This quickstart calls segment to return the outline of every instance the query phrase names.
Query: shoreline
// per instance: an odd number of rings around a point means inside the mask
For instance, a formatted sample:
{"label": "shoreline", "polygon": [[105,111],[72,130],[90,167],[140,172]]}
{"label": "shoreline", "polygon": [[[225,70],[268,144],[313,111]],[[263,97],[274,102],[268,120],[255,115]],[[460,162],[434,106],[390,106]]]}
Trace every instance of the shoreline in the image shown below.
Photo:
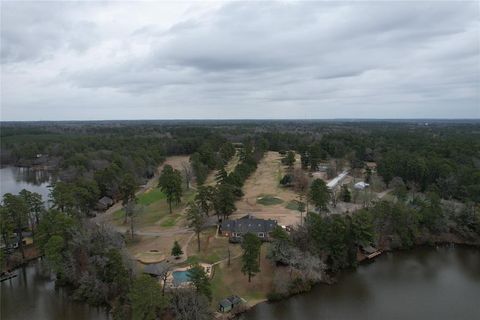
{"label": "shoreline", "polygon": [[[410,248],[394,248],[382,249],[383,253],[371,259],[366,259],[359,261],[357,267],[345,269],[339,271],[331,275],[330,280],[320,281],[311,284],[311,288],[308,290],[288,295],[279,299],[274,300],[262,299],[251,304],[245,304],[245,310],[236,314],[219,319],[240,319],[239,317],[261,303],[274,303],[286,300],[293,297],[311,292],[314,287],[322,284],[331,286],[336,284],[339,280],[338,277],[342,271],[349,270],[355,271],[358,266],[366,264],[374,263],[377,258],[387,253],[405,252],[412,251],[422,248],[434,248],[437,246],[447,246],[451,245],[480,250],[480,238],[473,242],[470,242],[463,239],[458,239],[458,241],[439,241],[431,243],[419,243]],[[447,235],[455,235],[450,233]]]}

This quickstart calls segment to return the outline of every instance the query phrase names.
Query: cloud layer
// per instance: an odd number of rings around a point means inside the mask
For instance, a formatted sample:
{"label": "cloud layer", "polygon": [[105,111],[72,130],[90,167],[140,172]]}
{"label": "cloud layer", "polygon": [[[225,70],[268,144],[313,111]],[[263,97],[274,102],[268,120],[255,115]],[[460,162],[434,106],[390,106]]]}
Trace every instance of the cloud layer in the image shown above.
{"label": "cloud layer", "polygon": [[480,118],[480,7],[474,2],[279,2],[235,2],[222,3],[96,2],[54,2],[50,3],[2,2],[1,38],[2,84],[1,93],[1,120],[234,118]]}

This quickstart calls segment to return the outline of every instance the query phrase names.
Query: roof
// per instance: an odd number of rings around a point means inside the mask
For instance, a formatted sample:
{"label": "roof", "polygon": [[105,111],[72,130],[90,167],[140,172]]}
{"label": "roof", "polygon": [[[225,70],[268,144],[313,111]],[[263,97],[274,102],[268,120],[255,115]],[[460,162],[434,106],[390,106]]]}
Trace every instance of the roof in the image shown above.
{"label": "roof", "polygon": [[337,184],[347,176],[348,172],[349,171],[345,170],[336,177],[329,182],[327,183],[327,187],[331,189],[337,186]]}
{"label": "roof", "polygon": [[152,275],[159,276],[163,275],[166,270],[168,270],[165,263],[158,263],[156,264],[149,264],[144,267],[143,272],[144,273]]}
{"label": "roof", "polygon": [[223,308],[227,308],[232,306],[232,302],[227,298],[224,299],[219,302],[219,305],[223,307]]}
{"label": "roof", "polygon": [[239,296],[235,295],[228,297],[227,299],[234,305],[238,304],[242,302],[242,300]]}
{"label": "roof", "polygon": [[219,302],[219,305],[225,308],[232,306],[234,306],[243,302],[243,301],[240,297],[236,295],[232,295],[224,299]]}
{"label": "roof", "polygon": [[269,219],[268,220],[256,218],[249,214],[245,216],[236,220],[227,220],[223,221],[221,226],[223,231],[228,231],[242,233],[246,233],[251,232],[255,233],[259,232],[263,232],[267,233],[273,231],[277,225],[277,221]]}
{"label": "roof", "polygon": [[363,189],[369,186],[369,184],[362,181],[357,183],[354,186],[354,188],[359,189]]}
{"label": "roof", "polygon": [[110,198],[106,196],[105,196],[101,198],[98,202],[103,205],[109,205],[113,204],[113,200]]}
{"label": "roof", "polygon": [[371,254],[377,251],[379,251],[373,247],[369,245],[367,246],[363,246],[362,248],[366,253]]}

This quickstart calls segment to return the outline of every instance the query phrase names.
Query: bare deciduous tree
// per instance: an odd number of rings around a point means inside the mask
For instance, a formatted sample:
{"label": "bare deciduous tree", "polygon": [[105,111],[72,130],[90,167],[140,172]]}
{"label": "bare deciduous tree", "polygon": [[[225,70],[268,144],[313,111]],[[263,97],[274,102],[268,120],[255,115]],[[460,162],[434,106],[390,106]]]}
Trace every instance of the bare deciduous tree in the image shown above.
{"label": "bare deciduous tree", "polygon": [[299,194],[299,201],[303,203],[303,199],[305,199],[306,205],[306,211],[308,214],[308,199],[307,194],[310,182],[303,170],[298,168],[294,170],[293,175],[293,183],[294,191]]}
{"label": "bare deciduous tree", "polygon": [[187,191],[190,187],[191,182],[193,177],[193,171],[190,163],[185,161],[181,163],[183,172],[185,177],[186,185],[186,186]]}
{"label": "bare deciduous tree", "polygon": [[172,309],[175,315],[175,319],[182,320],[188,320],[192,319],[201,320],[207,320],[212,319],[213,315],[210,310],[210,304],[208,300],[205,296],[197,294],[194,290],[190,289],[179,289],[172,291],[171,304]]}

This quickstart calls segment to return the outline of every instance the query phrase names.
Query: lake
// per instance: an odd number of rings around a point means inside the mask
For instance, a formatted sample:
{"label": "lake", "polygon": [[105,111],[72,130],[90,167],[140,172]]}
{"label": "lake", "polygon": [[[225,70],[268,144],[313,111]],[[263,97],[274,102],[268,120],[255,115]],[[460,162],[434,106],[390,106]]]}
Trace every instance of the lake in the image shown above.
{"label": "lake", "polygon": [[41,261],[37,260],[20,269],[14,270],[19,276],[1,283],[1,309],[0,318],[3,320],[22,320],[26,319],[47,320],[62,320],[66,319],[77,320],[101,320],[108,319],[105,308],[94,308],[84,303],[73,301],[65,288],[55,288],[55,284],[53,280],[42,266]]}
{"label": "lake", "polygon": [[273,303],[261,303],[240,318],[244,320],[280,320],[284,319],[309,320],[364,320],[404,319],[467,320],[480,319],[480,250],[461,247],[452,248],[442,247],[437,249],[421,248],[410,251],[385,254],[372,263],[359,266],[356,271],[344,272],[336,285],[318,285],[310,292]]}
{"label": "lake", "polygon": [[1,198],[6,193],[18,194],[23,189],[24,189],[41,194],[44,201],[47,202],[50,191],[48,187],[51,182],[51,176],[50,172],[42,170],[35,170],[27,168],[11,167],[0,168],[0,194]]}

